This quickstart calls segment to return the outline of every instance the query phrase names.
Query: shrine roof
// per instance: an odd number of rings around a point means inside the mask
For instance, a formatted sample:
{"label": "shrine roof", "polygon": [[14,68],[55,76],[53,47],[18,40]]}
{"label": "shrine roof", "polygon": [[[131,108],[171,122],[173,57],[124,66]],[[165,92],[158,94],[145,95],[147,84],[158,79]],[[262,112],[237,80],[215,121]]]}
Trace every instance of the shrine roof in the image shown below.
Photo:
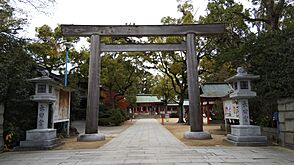
{"label": "shrine roof", "polygon": [[160,103],[162,102],[156,95],[144,94],[140,94],[136,96],[136,103]]}
{"label": "shrine roof", "polygon": [[213,98],[221,98],[226,96],[232,92],[234,90],[231,87],[228,83],[205,83],[200,86],[201,90],[201,94],[200,97]]}

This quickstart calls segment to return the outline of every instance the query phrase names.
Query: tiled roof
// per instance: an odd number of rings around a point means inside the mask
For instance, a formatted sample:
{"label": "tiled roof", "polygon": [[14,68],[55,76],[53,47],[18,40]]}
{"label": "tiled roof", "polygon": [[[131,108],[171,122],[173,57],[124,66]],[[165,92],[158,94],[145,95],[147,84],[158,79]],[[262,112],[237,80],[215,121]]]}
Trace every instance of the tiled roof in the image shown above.
{"label": "tiled roof", "polygon": [[141,95],[137,95],[136,98],[136,103],[158,103],[162,102],[156,95],[140,94]]}
{"label": "tiled roof", "polygon": [[202,95],[201,93],[200,97],[224,97],[226,96],[233,91],[233,90],[229,84],[225,83],[207,83],[202,85],[201,84]]}

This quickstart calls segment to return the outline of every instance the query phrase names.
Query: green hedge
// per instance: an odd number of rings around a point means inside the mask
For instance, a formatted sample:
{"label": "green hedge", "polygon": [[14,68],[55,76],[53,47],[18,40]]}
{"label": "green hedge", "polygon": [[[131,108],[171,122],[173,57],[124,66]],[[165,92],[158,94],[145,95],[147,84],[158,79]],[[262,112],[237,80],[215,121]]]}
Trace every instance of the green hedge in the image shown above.
{"label": "green hedge", "polygon": [[104,126],[116,126],[121,125],[126,119],[127,121],[127,116],[125,111],[123,110],[118,109],[114,109],[108,108],[102,105],[100,105],[99,110],[99,125]]}

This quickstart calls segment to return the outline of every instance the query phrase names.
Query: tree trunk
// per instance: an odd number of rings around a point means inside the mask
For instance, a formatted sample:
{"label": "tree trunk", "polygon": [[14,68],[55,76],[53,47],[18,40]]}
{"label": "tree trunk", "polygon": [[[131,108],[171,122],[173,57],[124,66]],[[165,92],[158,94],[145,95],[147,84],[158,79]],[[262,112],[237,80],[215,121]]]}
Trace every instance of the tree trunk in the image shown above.
{"label": "tree trunk", "polygon": [[178,123],[184,123],[183,116],[184,118],[183,111],[183,106],[184,100],[184,96],[181,96],[179,104],[178,113],[179,118]]}

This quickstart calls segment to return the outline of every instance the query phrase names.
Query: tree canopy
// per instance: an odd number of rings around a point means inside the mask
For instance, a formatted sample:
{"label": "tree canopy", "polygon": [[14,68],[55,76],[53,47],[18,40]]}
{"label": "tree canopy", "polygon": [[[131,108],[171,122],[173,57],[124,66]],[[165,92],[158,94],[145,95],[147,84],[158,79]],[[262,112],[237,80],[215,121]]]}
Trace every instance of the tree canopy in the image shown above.
{"label": "tree canopy", "polygon": [[134,64],[130,58],[129,59],[127,54],[119,54],[113,53],[115,54],[104,54],[104,56],[102,56],[101,79],[101,85],[111,92],[115,93],[114,94],[112,99],[112,106],[115,107],[117,101],[119,101],[119,98],[122,99],[118,96],[123,96],[128,100],[131,105],[135,103],[135,97],[136,95],[139,91],[138,86],[144,72],[143,70],[138,68],[135,63]]}

